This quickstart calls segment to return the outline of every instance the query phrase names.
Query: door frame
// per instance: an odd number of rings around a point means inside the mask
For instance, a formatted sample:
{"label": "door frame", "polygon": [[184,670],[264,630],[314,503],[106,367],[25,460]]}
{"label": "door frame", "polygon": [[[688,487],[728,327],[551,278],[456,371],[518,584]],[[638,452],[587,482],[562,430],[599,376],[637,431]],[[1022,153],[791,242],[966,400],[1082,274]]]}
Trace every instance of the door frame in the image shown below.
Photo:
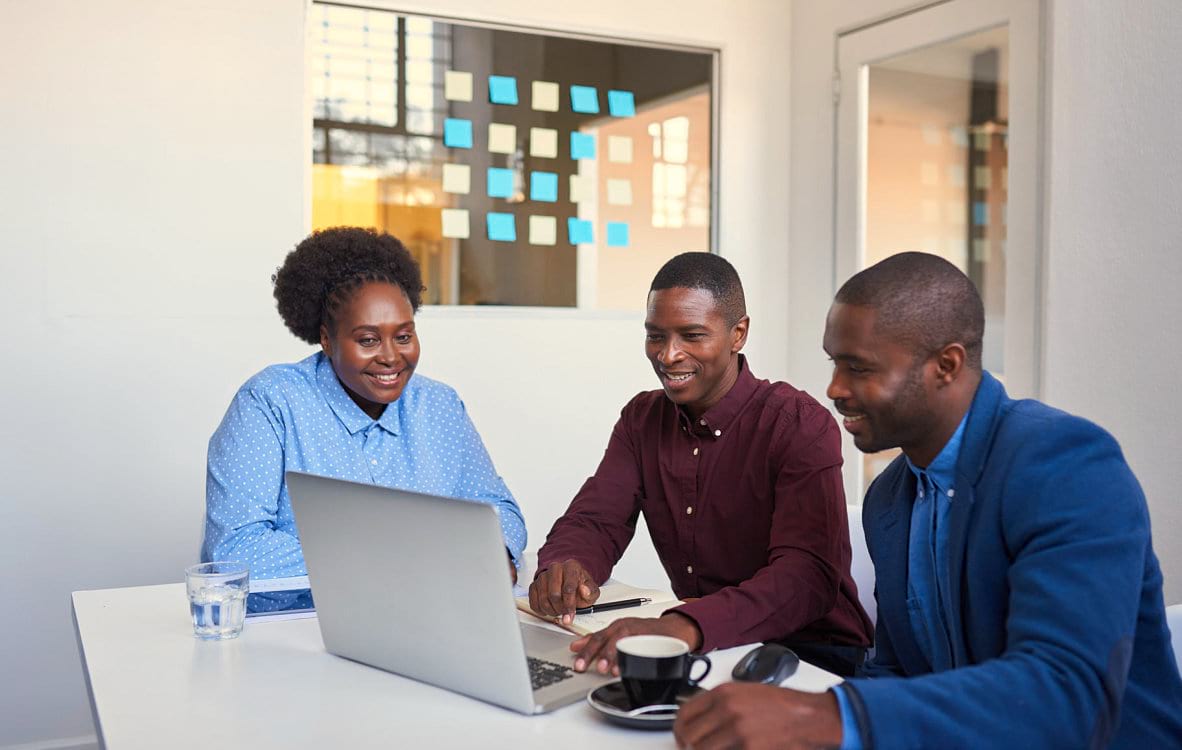
{"label": "door frame", "polygon": [[[1045,147],[1043,0],[940,0],[836,31],[834,48],[833,181],[833,292],[862,267],[865,238],[866,131],[864,114],[868,104],[868,68],[870,64],[1006,24],[1009,30],[1008,138],[1004,358],[1007,390],[1016,397],[1038,397],[1041,389],[1044,318],[1043,242],[1044,151]],[[847,454],[859,459],[845,462],[846,488],[864,494],[862,461],[847,434],[843,439]],[[1014,75],[1012,71],[1032,71],[1034,75]]]}

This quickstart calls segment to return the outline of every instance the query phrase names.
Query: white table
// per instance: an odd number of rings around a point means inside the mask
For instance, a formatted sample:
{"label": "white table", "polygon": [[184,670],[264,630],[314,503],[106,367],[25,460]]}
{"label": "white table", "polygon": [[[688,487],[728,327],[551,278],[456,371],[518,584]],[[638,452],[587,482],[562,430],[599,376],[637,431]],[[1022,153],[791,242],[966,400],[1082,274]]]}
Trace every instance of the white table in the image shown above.
{"label": "white table", "polygon": [[[175,748],[432,748],[502,747],[576,750],[627,747],[673,747],[672,733],[637,731],[611,725],[583,702],[541,716],[525,716],[326,653],[316,619],[247,623],[242,636],[232,641],[208,642],[194,639],[184,584],[167,585],[74,592],[72,598],[76,630],[100,743],[112,750]],[[805,663],[784,686],[819,692],[841,681],[838,677]],[[729,679],[730,671],[748,646],[710,653],[714,669],[702,685],[711,687]]]}

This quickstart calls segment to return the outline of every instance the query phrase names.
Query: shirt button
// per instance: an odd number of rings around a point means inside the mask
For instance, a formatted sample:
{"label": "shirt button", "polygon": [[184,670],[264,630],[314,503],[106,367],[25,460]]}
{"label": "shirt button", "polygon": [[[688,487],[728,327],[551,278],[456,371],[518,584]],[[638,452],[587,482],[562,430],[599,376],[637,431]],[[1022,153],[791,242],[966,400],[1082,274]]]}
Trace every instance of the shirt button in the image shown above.
{"label": "shirt button", "polygon": [[375,459],[371,459],[371,464],[375,466],[378,465],[378,461]]}
{"label": "shirt button", "polygon": [[722,433],[721,430],[716,430],[715,429],[714,434],[716,437],[720,437]]}
{"label": "shirt button", "polygon": [[694,507],[690,506],[686,508],[686,514],[688,515],[692,515],[693,513],[693,508]]}
{"label": "shirt button", "polygon": [[693,450],[693,455],[696,456],[699,454],[699,448],[695,447]]}
{"label": "shirt button", "polygon": [[951,489],[947,491],[947,496],[951,498],[954,497],[954,491],[955,490]]}
{"label": "shirt button", "polygon": [[707,421],[704,418],[699,420],[700,425],[705,426],[707,425]]}
{"label": "shirt button", "polygon": [[693,567],[694,566],[690,565],[686,568],[688,574],[693,574]]}

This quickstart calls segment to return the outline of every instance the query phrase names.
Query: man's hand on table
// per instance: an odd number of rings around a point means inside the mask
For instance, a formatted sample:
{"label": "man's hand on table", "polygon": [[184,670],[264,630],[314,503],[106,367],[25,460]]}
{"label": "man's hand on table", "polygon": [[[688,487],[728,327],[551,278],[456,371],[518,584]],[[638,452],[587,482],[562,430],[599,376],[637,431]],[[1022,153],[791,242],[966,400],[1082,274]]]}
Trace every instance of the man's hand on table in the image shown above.
{"label": "man's hand on table", "polygon": [[747,750],[760,750],[764,748],[838,748],[843,740],[840,713],[835,695],[830,691],[818,694],[802,692],[768,685],[730,682],[704,692],[683,704],[678,713],[673,730],[678,747],[696,750],[713,750],[717,748],[743,748]]}
{"label": "man's hand on table", "polygon": [[592,668],[601,673],[619,675],[616,654],[616,642],[623,637],[635,635],[663,635],[675,637],[687,643],[694,652],[701,646],[702,636],[697,624],[689,617],[671,611],[658,618],[625,618],[617,620],[602,630],[574,641],[569,647],[576,653],[574,671],[582,672]]}
{"label": "man's hand on table", "polygon": [[530,608],[539,615],[556,618],[562,624],[569,624],[573,621],[575,609],[590,606],[598,599],[600,592],[598,585],[588,571],[578,561],[571,559],[550,566],[539,573],[529,588],[529,598]]}

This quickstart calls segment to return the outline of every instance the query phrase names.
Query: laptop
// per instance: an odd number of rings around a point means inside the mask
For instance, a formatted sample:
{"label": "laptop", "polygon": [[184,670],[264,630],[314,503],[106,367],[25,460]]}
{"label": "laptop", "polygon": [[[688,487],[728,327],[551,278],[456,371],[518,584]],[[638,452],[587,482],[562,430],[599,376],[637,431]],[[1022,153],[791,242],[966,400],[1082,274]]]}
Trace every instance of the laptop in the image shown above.
{"label": "laptop", "polygon": [[490,505],[287,471],[286,478],[325,647],[330,653],[526,714],[542,713],[582,699],[590,690],[613,679],[596,673],[574,673],[571,635],[519,621],[512,590],[507,555],[496,510]]}

